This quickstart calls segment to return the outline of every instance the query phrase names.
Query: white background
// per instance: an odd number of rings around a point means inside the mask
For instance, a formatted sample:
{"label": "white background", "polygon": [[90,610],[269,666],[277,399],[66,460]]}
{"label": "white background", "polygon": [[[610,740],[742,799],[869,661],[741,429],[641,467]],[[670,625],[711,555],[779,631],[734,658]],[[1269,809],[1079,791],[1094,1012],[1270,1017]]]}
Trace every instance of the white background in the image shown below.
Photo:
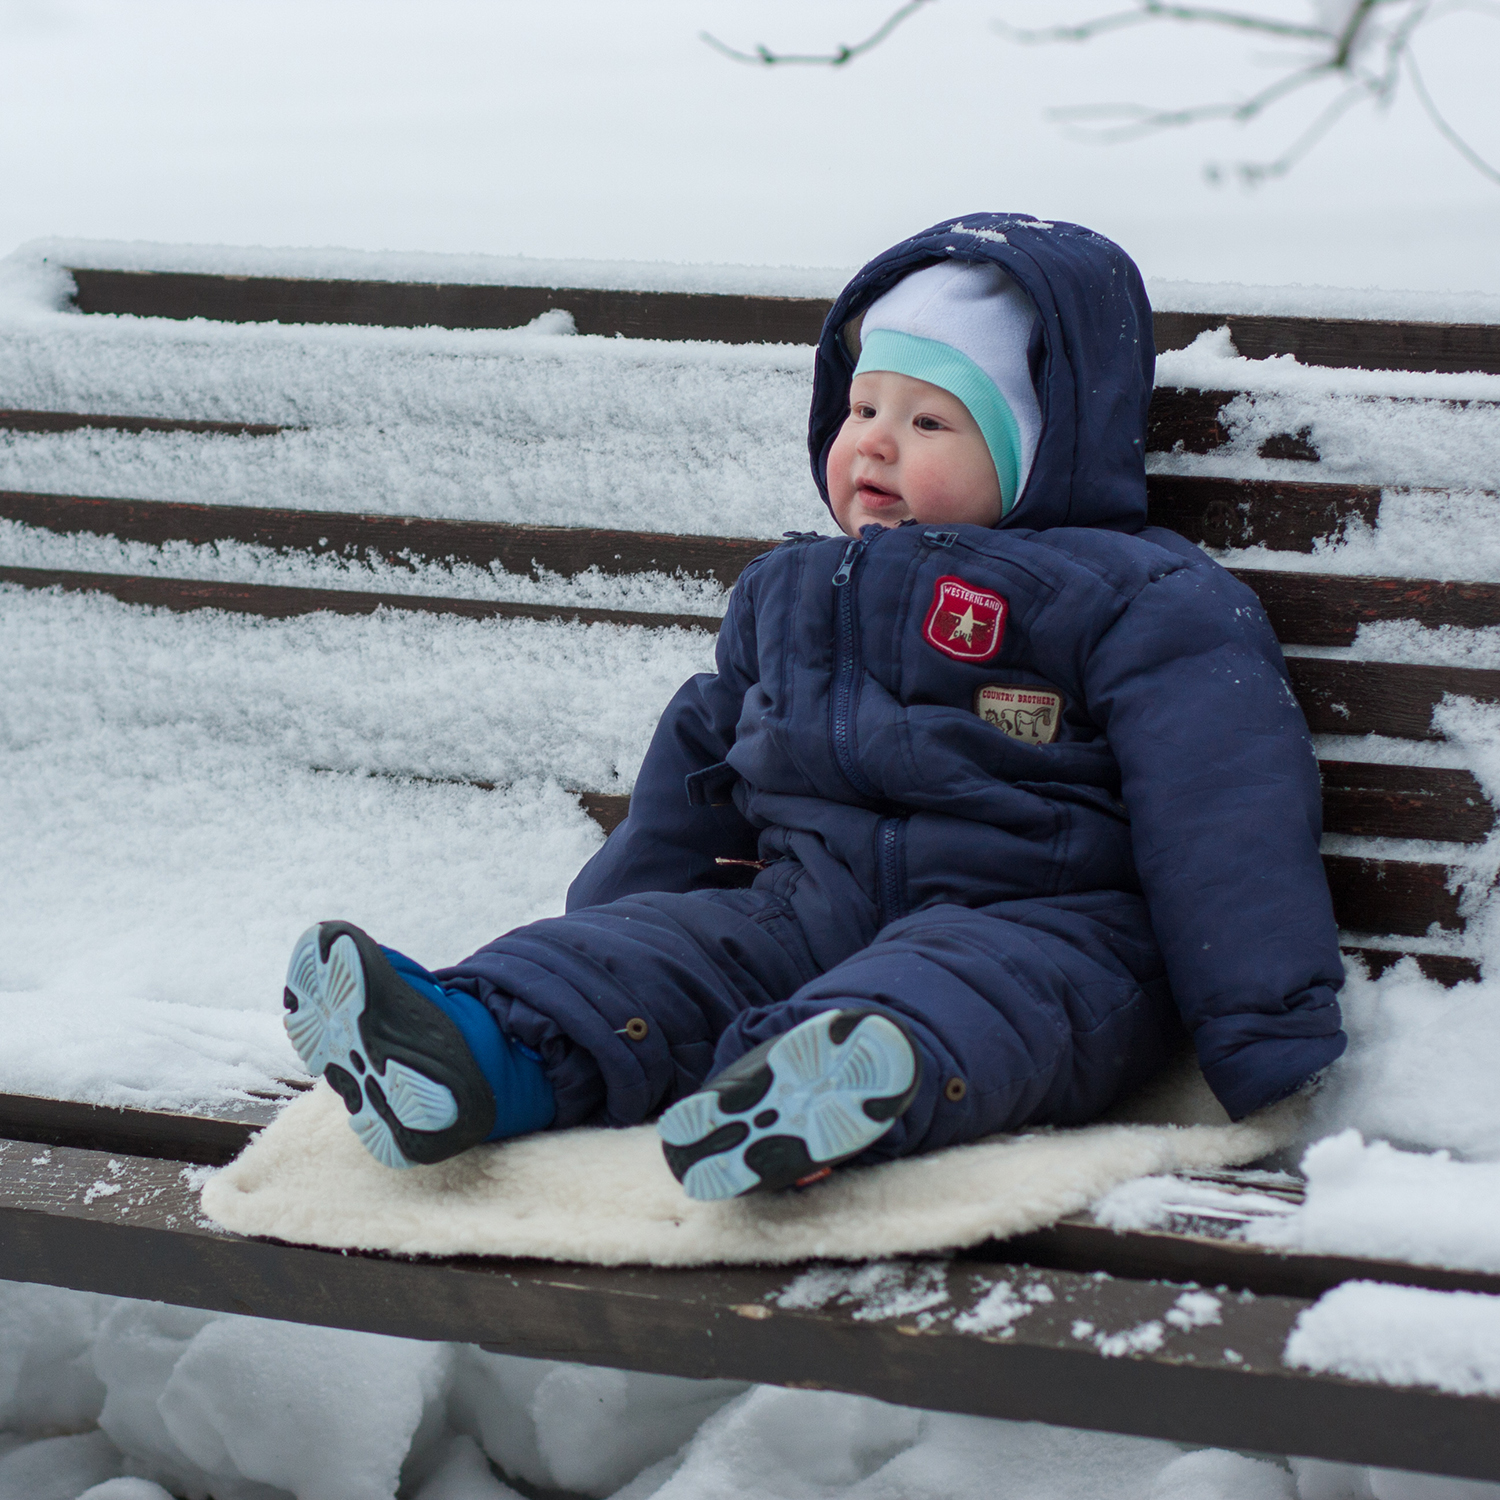
{"label": "white background", "polygon": [[[1205,182],[1203,164],[1275,156],[1330,94],[1310,95],[1249,130],[1213,124],[1116,147],[1076,142],[1042,116],[1047,106],[1120,100],[1172,105],[1240,95],[1266,80],[1286,45],[1163,24],[1077,46],[1022,48],[994,34],[993,17],[1036,23],[1097,14],[1114,6],[1008,0],[937,0],[881,47],[846,69],[746,67],[717,56],[697,38],[706,28],[735,44],[815,51],[864,36],[889,13],[885,0],[547,0],[424,0],[423,4],[373,0],[0,0],[0,253],[39,236],[851,267],[917,227],[955,213],[1000,207],[1083,221],[1121,240],[1151,277],[1500,292],[1500,191],[1463,162],[1429,125],[1407,87],[1388,114],[1358,107],[1292,176],[1252,192]],[[1424,29],[1417,48],[1430,89],[1479,150],[1500,161],[1500,111],[1494,93],[1500,19],[1460,11]],[[1306,21],[1315,5],[1278,0],[1286,15]]]}

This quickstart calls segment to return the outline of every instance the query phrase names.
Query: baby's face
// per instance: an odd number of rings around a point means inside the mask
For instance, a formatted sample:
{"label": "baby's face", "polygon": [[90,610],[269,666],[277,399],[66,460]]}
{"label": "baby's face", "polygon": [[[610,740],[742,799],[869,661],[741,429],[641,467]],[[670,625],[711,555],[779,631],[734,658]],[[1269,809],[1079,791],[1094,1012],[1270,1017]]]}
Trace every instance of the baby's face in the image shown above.
{"label": "baby's face", "polygon": [[909,518],[924,523],[992,526],[1000,519],[1002,503],[999,481],[989,449],[975,420],[959,398],[925,381],[887,371],[857,374],[851,387],[850,410],[828,455],[827,476],[833,518],[850,537],[871,522],[890,528]]}

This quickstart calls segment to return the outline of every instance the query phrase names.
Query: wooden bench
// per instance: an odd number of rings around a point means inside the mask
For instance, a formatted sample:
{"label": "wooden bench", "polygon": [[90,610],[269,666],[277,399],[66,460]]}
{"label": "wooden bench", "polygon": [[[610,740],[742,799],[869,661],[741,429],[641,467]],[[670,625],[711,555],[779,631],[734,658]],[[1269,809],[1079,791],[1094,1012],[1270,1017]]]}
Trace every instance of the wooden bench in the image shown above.
{"label": "wooden bench", "polygon": [[[0,1276],[197,1306],[430,1339],[470,1340],[515,1353],[654,1371],[839,1389],[930,1408],[1038,1420],[1228,1446],[1500,1480],[1500,1402],[1309,1375],[1280,1361],[1289,1327],[1319,1293],[1350,1278],[1500,1293],[1500,1277],[1269,1251],[1233,1238],[1244,1216],[1184,1209],[1166,1229],[1118,1234],[1083,1214],[1023,1239],[896,1268],[913,1289],[940,1287],[960,1315],[1000,1281],[1045,1288],[1053,1300],[1005,1337],[908,1315],[884,1318],[869,1297],[800,1308],[785,1296],[797,1270],[608,1270],[551,1264],[348,1255],[232,1237],[200,1221],[190,1167],[227,1162],[276,1108],[267,1100],[209,1118],[0,1095]],[[35,493],[1,493],[0,517],[30,527],[151,544],[237,541],[302,555],[378,561],[393,567],[461,561],[514,573],[677,573],[729,583],[767,541]],[[554,307],[572,312],[580,332],[659,338],[810,342],[828,306],[814,299],[523,287],[465,287],[77,270],[82,312],[463,328],[512,328]],[[1324,759],[1325,824],[1347,847],[1325,857],[1347,951],[1377,973],[1410,952],[1423,972],[1450,985],[1477,976],[1453,847],[1483,843],[1495,813],[1469,770],[1433,767],[1415,752],[1408,763]],[[1290,654],[1293,684],[1314,733],[1434,741],[1433,710],[1450,694],[1500,704],[1500,670],[1298,653],[1352,645],[1360,625],[1394,619],[1472,627],[1500,626],[1500,584],[1244,568]],[[1316,435],[1304,429],[1268,437],[1260,455],[1307,465],[1295,479],[1152,474],[1151,518],[1205,545],[1304,553],[1380,516],[1381,487],[1318,480]],[[3,567],[0,582],[107,593],[127,602],[185,611],[211,607],[266,617],[396,610],[714,631],[716,618],[449,597]],[[1333,366],[1500,373],[1500,327],[1158,313],[1157,345],[1174,349],[1227,322],[1241,353]],[[0,426],[15,432],[200,433],[256,444],[285,430],[273,424],[72,412],[3,411]],[[1208,454],[1230,440],[1225,408],[1248,399],[1236,391],[1159,389],[1151,410],[1150,449]],[[1162,1318],[1186,1284],[1226,1287],[1222,1326],[1174,1333],[1158,1348],[1110,1358],[1080,1327],[1118,1332]],[[1212,1181],[1248,1203],[1300,1195],[1296,1182],[1225,1172]],[[583,807],[607,830],[626,814],[626,796],[578,787]],[[1358,840],[1425,840],[1449,847],[1418,859],[1359,852]]]}

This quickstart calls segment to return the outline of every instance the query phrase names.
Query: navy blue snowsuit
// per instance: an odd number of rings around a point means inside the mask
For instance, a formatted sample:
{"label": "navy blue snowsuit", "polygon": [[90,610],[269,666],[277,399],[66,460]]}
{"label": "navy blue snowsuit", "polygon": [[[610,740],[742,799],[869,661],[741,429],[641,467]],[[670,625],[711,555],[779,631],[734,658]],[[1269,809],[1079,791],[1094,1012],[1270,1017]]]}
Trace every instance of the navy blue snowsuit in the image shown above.
{"label": "navy blue snowsuit", "polygon": [[[1147,525],[1143,437],[1155,363],[1149,305],[1135,265],[1114,244],[1077,226],[981,214],[922,233],[878,257],[849,284],[827,319],[818,353],[810,431],[812,467],[826,499],[826,454],[846,413],[853,358],[844,331],[854,317],[909,271],[950,257],[999,263],[1039,309],[1030,360],[1044,423],[1022,497],[998,527],[867,527],[859,539],[796,535],[748,567],[734,589],[712,673],[691,678],[664,712],[634,788],[629,816],[572,884],[567,915],[510,932],[439,978],[485,1000],[508,1033],[541,1053],[558,1100],[557,1125],[639,1122],[688,1093],[751,1047],[824,1009],[858,1005],[897,1014],[917,1043],[924,1067],[917,1100],[868,1156],[904,1155],[1030,1124],[1085,1122],[1155,1071],[1188,1033],[1215,1094],[1234,1118],[1286,1094],[1341,1054],[1338,939],[1319,853],[1320,801],[1315,755],[1277,644],[1254,595],[1177,534]],[[1061,717],[1050,743],[1004,714],[980,717],[985,687],[1010,704],[1053,705]],[[729,860],[768,862],[747,888]]]}

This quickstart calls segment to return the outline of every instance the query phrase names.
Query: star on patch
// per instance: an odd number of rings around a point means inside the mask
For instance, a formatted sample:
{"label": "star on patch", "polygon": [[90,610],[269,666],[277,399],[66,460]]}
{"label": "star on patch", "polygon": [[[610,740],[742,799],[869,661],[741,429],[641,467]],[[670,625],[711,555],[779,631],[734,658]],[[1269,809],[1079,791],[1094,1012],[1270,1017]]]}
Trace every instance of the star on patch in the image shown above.
{"label": "star on patch", "polygon": [[976,587],[953,575],[945,575],[936,581],[933,600],[923,625],[923,636],[929,645],[955,660],[971,662],[987,661],[997,653],[1002,642],[1008,610],[1008,602],[997,593]]}

